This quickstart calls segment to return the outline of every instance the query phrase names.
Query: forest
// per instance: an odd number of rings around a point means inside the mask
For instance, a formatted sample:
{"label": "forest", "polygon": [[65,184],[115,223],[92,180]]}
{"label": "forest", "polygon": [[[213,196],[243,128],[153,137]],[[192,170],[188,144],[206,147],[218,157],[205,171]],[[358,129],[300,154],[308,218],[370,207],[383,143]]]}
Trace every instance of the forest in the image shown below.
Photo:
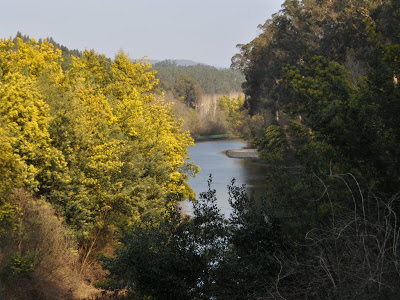
{"label": "forest", "polygon": [[244,80],[244,76],[239,70],[231,69],[220,69],[207,65],[198,64],[196,65],[186,66],[178,65],[175,61],[169,60],[164,60],[153,65],[153,69],[157,71],[157,75],[165,89],[172,89],[179,78],[183,76],[188,76],[196,81],[201,87],[206,94],[228,94],[234,92],[241,92],[241,84]]}
{"label": "forest", "polygon": [[247,111],[241,108],[244,102],[244,97],[241,86],[244,77],[239,70],[229,69],[219,69],[211,66],[199,64],[187,65],[180,65],[178,61],[167,60],[155,63],[151,66],[157,73],[156,77],[160,80],[156,93],[163,94],[165,101],[172,104],[172,112],[176,118],[183,119],[182,129],[190,132],[195,139],[204,138],[208,136],[215,135],[237,136],[245,134],[244,130],[247,118]]}
{"label": "forest", "polygon": [[[243,121],[247,119],[247,111],[239,109],[244,101],[241,85],[244,80],[244,77],[239,70],[229,69],[219,69],[211,66],[199,64],[187,65],[180,65],[178,61],[166,60],[152,64],[160,81],[158,92],[163,92],[165,101],[169,103],[173,103],[173,114],[178,118],[183,120],[182,128],[186,131],[190,131],[192,136],[196,139],[206,137],[212,135],[242,135],[242,130],[246,124]],[[238,117],[239,119],[233,121],[233,116]]]}
{"label": "forest", "polygon": [[[233,181],[227,183],[232,213],[228,216],[221,215],[210,175],[208,188],[196,200],[186,180],[198,172],[198,167],[187,162],[188,149],[194,142],[190,132],[183,129],[183,120],[176,118],[176,106],[184,105],[189,111],[199,109],[199,102],[183,91],[195,91],[196,79],[190,75],[163,86],[149,63],[142,60],[132,61],[122,50],[113,60],[88,49],[81,53],[68,52],[45,39],[38,41],[20,36],[0,41],[0,293],[6,299],[398,299],[400,295],[400,173],[400,93],[398,83],[400,71],[400,3],[396,0],[286,0],[279,11],[259,27],[260,34],[249,43],[238,45],[238,53],[232,59],[232,68],[245,76],[242,86],[245,97],[223,97],[217,101],[231,131],[240,133],[259,150],[260,157],[268,166],[264,196],[256,198]],[[179,208],[179,200],[193,198],[193,216],[186,216]],[[175,96],[175,105],[163,98],[169,88]]]}

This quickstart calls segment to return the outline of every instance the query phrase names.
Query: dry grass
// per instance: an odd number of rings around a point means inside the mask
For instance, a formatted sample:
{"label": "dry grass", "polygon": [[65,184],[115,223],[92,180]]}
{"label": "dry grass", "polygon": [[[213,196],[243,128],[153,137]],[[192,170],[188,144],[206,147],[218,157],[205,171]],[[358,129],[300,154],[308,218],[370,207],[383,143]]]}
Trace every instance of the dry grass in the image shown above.
{"label": "dry grass", "polygon": [[[24,190],[18,190],[13,194],[21,210],[21,218],[18,232],[2,238],[0,246],[0,275],[2,280],[3,294],[6,300],[33,299],[79,299],[95,297],[100,292],[88,284],[79,272],[79,264],[77,248],[61,219],[57,217],[51,205],[42,200],[38,200],[28,196]],[[16,270],[9,267],[19,261],[15,257],[23,259],[30,255],[34,257],[31,270]]]}

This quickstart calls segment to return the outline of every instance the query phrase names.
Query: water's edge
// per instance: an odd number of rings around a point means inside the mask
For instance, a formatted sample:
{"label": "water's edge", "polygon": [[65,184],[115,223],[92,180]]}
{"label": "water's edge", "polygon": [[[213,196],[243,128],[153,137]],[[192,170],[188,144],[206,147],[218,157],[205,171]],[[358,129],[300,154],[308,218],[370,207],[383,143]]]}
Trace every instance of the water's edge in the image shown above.
{"label": "water's edge", "polygon": [[[245,185],[248,192],[262,193],[264,189],[265,182],[266,165],[261,162],[258,158],[258,154],[255,149],[248,149],[246,142],[240,139],[228,139],[226,140],[198,141],[195,146],[189,148],[191,159],[189,160],[199,166],[201,170],[195,178],[191,178],[188,182],[197,196],[202,192],[207,191],[207,182],[211,173],[212,179],[212,184],[211,188],[216,190],[216,195],[218,200],[217,204],[222,213],[228,216],[231,210],[228,200],[229,196],[227,187],[234,178],[237,186]],[[185,201],[182,206],[185,213],[190,214],[192,205],[189,201]]]}

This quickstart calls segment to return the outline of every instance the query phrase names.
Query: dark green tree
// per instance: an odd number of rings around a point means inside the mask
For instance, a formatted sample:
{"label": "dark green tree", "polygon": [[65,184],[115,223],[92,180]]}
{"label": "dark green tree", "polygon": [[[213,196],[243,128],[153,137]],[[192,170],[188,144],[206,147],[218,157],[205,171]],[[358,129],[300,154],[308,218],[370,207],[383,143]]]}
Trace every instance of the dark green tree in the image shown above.
{"label": "dark green tree", "polygon": [[188,75],[183,75],[178,77],[174,85],[173,90],[178,99],[182,100],[189,106],[194,108],[198,105],[204,92],[201,87],[195,79]]}
{"label": "dark green tree", "polygon": [[276,253],[285,248],[278,223],[270,217],[267,208],[262,199],[256,199],[252,196],[247,194],[245,186],[234,186],[234,179],[228,187],[229,195],[229,203],[233,209],[227,222],[228,234],[228,247],[217,269],[217,274],[215,295],[217,299],[257,299],[264,298],[273,287],[276,277],[279,272],[279,264],[275,256]]}
{"label": "dark green tree", "polygon": [[195,245],[187,234],[188,219],[181,220],[178,212],[174,211],[169,219],[156,226],[150,222],[145,224],[137,224],[126,231],[121,241],[123,246],[117,251],[115,259],[102,258],[105,267],[110,273],[108,280],[99,286],[113,291],[117,294],[120,291],[127,290],[129,299],[165,299],[193,299],[193,293],[197,287],[200,275],[205,267],[205,262],[202,256],[196,250]]}
{"label": "dark green tree", "polygon": [[230,202],[233,209],[229,219],[225,219],[218,208],[216,202],[215,190],[211,189],[211,177],[208,191],[201,193],[198,201],[194,206],[193,217],[182,219],[177,211],[172,212],[169,220],[159,224],[134,225],[121,239],[122,245],[113,258],[102,258],[105,267],[110,273],[108,280],[100,285],[116,292],[127,289],[130,297],[157,299],[255,299],[265,296],[272,286],[279,271],[279,264],[275,257],[276,252],[284,249],[279,226],[267,216],[267,211],[254,198],[247,195],[244,187],[229,186]]}
{"label": "dark green tree", "polygon": [[107,281],[103,282],[100,286],[116,292],[127,290],[129,297],[140,299],[191,299],[208,299],[214,295],[216,287],[216,270],[226,248],[226,231],[223,217],[216,205],[215,190],[211,189],[211,178],[208,191],[200,194],[199,200],[194,206],[193,218],[186,217],[182,218],[179,210],[171,206],[170,213],[164,221],[160,223],[156,220],[145,223],[136,224],[126,231],[121,240],[121,247],[116,253],[114,258],[101,257],[105,267],[110,273]]}

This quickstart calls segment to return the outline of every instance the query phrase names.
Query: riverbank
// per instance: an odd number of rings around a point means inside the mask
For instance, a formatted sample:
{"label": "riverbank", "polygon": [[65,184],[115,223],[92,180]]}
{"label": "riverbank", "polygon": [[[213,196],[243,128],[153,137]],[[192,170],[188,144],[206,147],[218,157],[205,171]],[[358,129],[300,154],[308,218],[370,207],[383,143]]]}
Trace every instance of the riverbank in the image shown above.
{"label": "riverbank", "polygon": [[196,141],[204,141],[217,140],[234,139],[239,139],[240,137],[240,136],[232,134],[219,134],[215,135],[199,136],[192,136],[192,138]]}
{"label": "riverbank", "polygon": [[233,158],[244,158],[257,159],[259,158],[259,154],[257,150],[258,149],[238,149],[236,150],[226,150],[225,153],[228,157]]}

